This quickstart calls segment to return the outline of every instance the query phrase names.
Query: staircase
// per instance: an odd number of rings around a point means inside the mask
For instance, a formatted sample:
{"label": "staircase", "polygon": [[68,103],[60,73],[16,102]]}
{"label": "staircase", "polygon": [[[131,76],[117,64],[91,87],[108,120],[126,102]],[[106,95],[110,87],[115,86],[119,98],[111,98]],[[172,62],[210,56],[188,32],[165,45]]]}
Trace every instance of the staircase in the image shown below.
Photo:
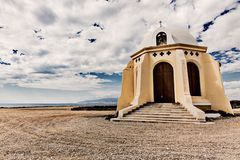
{"label": "staircase", "polygon": [[147,104],[129,113],[123,117],[121,117],[113,118],[112,121],[120,121],[143,122],[162,123],[199,123],[206,122],[203,120],[198,120],[191,115],[184,107],[179,104],[165,103],[150,103],[152,104]]}

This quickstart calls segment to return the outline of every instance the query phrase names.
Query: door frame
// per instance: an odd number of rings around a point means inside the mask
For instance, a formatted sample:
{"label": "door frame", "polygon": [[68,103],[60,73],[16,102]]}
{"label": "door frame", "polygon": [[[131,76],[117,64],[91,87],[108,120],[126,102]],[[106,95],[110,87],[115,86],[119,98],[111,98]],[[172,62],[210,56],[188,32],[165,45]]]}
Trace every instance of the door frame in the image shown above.
{"label": "door frame", "polygon": [[[201,95],[201,83],[200,84],[201,79],[200,75],[200,71],[197,65],[193,62],[187,62],[187,70],[188,74],[189,90],[191,96],[194,96],[201,97],[202,93]],[[197,70],[194,71],[197,72],[198,76],[198,79],[194,79],[196,78],[191,76],[190,78],[189,76],[190,72],[189,74],[189,64],[197,68],[193,68]],[[192,81],[196,80],[198,82],[197,86],[193,85],[190,85],[190,80],[194,80]],[[198,89],[197,90],[197,91],[200,95],[192,95],[191,93],[191,89],[194,90]]]}
{"label": "door frame", "polygon": [[[190,62],[194,63],[198,68],[199,72],[200,87],[200,90],[201,96],[190,96],[193,97],[204,97],[202,98],[206,97],[206,93],[204,83],[205,76],[203,71],[203,67],[202,67],[201,63],[193,59],[189,59],[186,61],[186,65],[187,67],[187,63]],[[190,87],[189,89],[189,95],[190,93]],[[188,76],[188,73],[187,74]]]}
{"label": "door frame", "polygon": [[164,62],[169,64],[169,66],[170,64],[173,70],[173,77],[174,93],[174,102],[172,103],[176,103],[177,101],[177,94],[176,79],[175,68],[172,66],[174,66],[172,62],[168,60],[161,60],[157,61],[152,65],[151,74],[152,87],[151,85],[152,92],[151,90],[152,96],[152,102],[155,102],[154,95],[154,69],[157,64]]}

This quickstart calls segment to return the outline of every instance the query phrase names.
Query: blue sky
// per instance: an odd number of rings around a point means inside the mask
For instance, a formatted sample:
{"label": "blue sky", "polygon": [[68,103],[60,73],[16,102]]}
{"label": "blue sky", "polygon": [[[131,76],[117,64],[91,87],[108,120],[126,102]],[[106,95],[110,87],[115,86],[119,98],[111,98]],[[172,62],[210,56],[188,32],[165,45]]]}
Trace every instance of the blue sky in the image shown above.
{"label": "blue sky", "polygon": [[130,55],[141,48],[138,47],[142,40],[144,35],[159,26],[160,19],[165,27],[178,26],[188,29],[190,33],[194,36],[200,45],[208,46],[208,51],[214,58],[222,63],[221,71],[227,96],[231,99],[240,99],[240,19],[240,0],[210,0],[107,0],[43,0],[39,1],[25,0],[0,0],[0,68],[1,72],[0,81],[1,92],[0,93],[0,103],[17,103],[29,102],[34,103],[77,102],[82,100],[111,97],[118,97],[121,89],[121,72],[130,59]]}

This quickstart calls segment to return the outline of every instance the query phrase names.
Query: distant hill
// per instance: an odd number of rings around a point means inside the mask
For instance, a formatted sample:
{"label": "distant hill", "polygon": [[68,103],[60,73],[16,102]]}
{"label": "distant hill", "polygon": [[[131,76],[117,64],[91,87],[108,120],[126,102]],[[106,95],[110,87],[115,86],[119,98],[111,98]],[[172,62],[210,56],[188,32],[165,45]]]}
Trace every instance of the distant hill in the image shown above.
{"label": "distant hill", "polygon": [[81,106],[113,106],[117,105],[117,102],[118,98],[104,98],[100,99],[91,100],[81,101],[77,103]]}

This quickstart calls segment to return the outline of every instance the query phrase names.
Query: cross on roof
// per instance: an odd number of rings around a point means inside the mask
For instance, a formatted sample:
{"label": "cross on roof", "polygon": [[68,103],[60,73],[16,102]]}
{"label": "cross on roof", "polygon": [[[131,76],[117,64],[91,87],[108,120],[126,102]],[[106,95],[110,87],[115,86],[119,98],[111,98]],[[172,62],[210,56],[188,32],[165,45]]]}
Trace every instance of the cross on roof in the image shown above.
{"label": "cross on roof", "polygon": [[162,21],[159,21],[160,25],[161,28],[162,26]]}

